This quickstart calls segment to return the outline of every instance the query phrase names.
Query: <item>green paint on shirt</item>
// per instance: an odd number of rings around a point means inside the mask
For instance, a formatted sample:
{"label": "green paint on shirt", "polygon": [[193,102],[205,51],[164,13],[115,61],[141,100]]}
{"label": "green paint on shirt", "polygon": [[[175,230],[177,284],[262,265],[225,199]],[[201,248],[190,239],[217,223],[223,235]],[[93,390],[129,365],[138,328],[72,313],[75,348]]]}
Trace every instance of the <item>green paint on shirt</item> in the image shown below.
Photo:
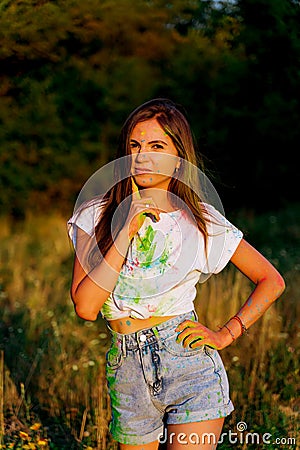
{"label": "green paint on shirt", "polygon": [[156,234],[156,230],[155,232],[150,224],[146,230],[146,232],[144,236],[140,236],[140,243],[137,248],[137,250],[143,254],[143,257],[139,258],[139,262],[141,267],[149,268],[153,262],[154,253],[156,248],[156,243],[153,243],[154,238]]}
{"label": "green paint on shirt", "polygon": [[137,248],[139,251],[144,252],[148,252],[151,248],[156,232],[157,231],[154,231],[151,225],[149,225],[146,230],[146,232],[144,236],[140,236],[140,243]]}

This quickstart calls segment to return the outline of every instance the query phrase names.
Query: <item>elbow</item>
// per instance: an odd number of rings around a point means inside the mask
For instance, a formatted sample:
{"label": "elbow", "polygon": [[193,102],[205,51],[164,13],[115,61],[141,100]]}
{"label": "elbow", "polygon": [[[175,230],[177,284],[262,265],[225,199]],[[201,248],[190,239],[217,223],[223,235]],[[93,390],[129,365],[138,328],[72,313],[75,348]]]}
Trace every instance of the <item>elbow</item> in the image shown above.
{"label": "elbow", "polygon": [[89,321],[96,321],[98,316],[98,311],[97,313],[79,305],[75,305],[75,309],[77,316],[84,320]]}
{"label": "elbow", "polygon": [[89,321],[94,321],[97,319],[98,315],[98,311],[96,312],[91,310],[85,302],[82,303],[76,294],[77,293],[72,290],[71,291],[71,298],[73,302],[77,316],[84,320]]}
{"label": "elbow", "polygon": [[283,293],[286,287],[284,278],[277,272],[275,276],[276,277],[271,278],[270,282],[270,286],[272,286],[272,289],[275,294],[275,298],[276,298],[280,297]]}
{"label": "elbow", "polygon": [[262,286],[266,286],[272,299],[272,301],[274,301],[280,297],[283,293],[286,287],[284,278],[281,275],[281,274],[276,271],[276,273],[273,273],[271,276],[262,278],[256,283],[257,285],[261,284]]}
{"label": "elbow", "polygon": [[284,278],[279,274],[278,277],[277,281],[278,289],[278,297],[282,295],[285,290],[286,286]]}

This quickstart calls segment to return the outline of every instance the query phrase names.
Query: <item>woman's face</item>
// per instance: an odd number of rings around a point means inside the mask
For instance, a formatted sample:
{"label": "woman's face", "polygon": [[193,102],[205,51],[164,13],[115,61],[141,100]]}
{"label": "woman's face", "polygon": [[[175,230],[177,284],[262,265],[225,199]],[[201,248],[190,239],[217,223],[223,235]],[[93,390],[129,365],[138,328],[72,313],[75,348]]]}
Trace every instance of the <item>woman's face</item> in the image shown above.
{"label": "woman's face", "polygon": [[174,173],[176,168],[179,168],[180,164],[177,151],[172,140],[161,127],[155,118],[137,123],[132,132],[130,139],[130,145],[132,157],[132,174],[138,186],[148,188],[153,187],[167,190],[170,180]]}

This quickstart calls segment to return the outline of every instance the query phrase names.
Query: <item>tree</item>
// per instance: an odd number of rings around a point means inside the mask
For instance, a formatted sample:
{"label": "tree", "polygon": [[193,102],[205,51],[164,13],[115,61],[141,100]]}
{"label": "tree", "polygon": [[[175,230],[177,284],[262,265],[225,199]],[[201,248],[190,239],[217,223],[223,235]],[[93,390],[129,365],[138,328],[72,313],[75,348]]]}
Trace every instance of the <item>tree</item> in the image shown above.
{"label": "tree", "polygon": [[0,6],[0,91],[2,98],[0,105],[0,209],[21,216],[29,207],[70,209],[82,185],[94,171],[114,157],[120,128],[128,113],[139,104],[155,96],[167,96],[182,104],[187,112],[200,149],[214,165],[208,161],[211,170],[218,174],[220,183],[228,205],[241,204],[255,206],[261,191],[285,198],[287,192],[274,188],[276,177],[272,175],[271,167],[285,180],[289,179],[291,169],[288,163],[273,159],[271,164],[266,149],[278,144],[293,151],[299,142],[299,102],[296,94],[299,89],[299,3],[291,0],[242,0],[235,3],[206,1],[122,0],[55,0],[4,0]]}

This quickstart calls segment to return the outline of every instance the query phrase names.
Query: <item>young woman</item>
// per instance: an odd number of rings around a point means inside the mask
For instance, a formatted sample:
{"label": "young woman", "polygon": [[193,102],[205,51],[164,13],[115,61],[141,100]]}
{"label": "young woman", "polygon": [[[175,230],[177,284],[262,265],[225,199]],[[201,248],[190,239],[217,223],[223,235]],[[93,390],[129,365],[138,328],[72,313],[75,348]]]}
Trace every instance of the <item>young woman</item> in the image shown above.
{"label": "young woman", "polygon": [[[137,449],[156,450],[166,429],[169,437],[165,439],[172,448],[215,449],[225,417],[233,411],[225,370],[218,352],[228,346],[251,326],[284,291],[284,280],[271,263],[243,239],[242,233],[211,205],[203,200],[197,174],[197,162],[191,131],[185,116],[172,101],[165,99],[154,99],[140,106],[130,114],[122,129],[115,173],[115,184],[105,195],[81,206],[68,223],[70,236],[75,246],[75,255],[71,293],[77,314],[84,319],[94,321],[100,312],[107,322],[112,341],[107,356],[107,380],[111,400],[112,416],[110,431],[123,450]],[[236,315],[228,320],[222,328],[213,330],[198,322],[193,303],[196,296],[196,285],[200,278],[221,271],[230,261],[255,284],[255,288]],[[197,446],[190,438],[198,435]]]}

